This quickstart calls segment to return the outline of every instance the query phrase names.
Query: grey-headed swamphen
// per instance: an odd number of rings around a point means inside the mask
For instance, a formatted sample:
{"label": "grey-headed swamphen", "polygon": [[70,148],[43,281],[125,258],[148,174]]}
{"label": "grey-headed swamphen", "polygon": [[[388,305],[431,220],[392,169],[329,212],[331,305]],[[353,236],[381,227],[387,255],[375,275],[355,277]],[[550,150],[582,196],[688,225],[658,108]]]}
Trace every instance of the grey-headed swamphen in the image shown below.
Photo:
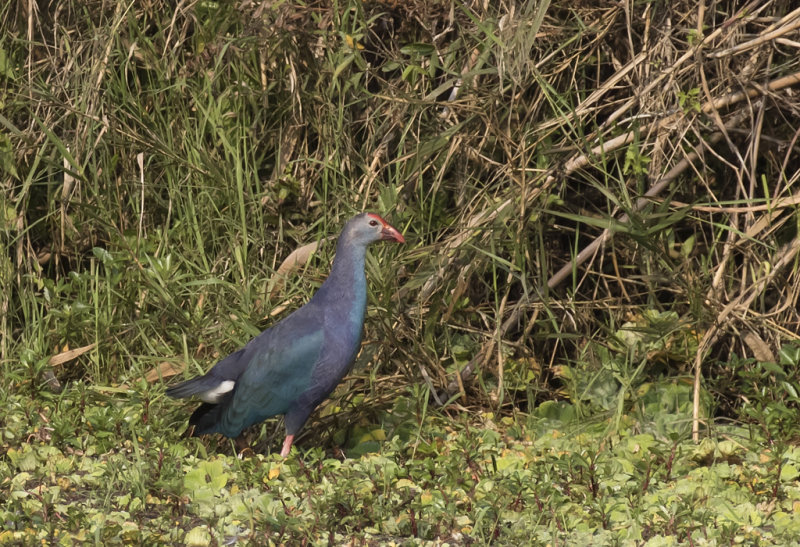
{"label": "grey-headed swamphen", "polygon": [[189,423],[194,426],[193,436],[218,432],[230,438],[237,438],[245,428],[276,415],[285,414],[286,437],[281,452],[283,458],[288,455],[295,436],[313,411],[334,389],[353,363],[360,348],[367,301],[365,266],[366,249],[371,243],[381,240],[405,241],[400,232],[375,213],[361,213],[347,222],[338,240],[331,273],[309,302],[250,341],[247,345],[218,362],[203,376],[194,378],[167,389],[166,394],[174,398],[198,396],[203,402],[190,417]]}

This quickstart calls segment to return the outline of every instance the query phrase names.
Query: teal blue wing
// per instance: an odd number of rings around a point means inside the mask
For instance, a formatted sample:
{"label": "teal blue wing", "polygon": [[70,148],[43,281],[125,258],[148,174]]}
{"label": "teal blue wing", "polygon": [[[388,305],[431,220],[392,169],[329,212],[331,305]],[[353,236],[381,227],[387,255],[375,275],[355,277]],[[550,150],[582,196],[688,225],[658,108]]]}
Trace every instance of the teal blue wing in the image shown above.
{"label": "teal blue wing", "polygon": [[284,322],[265,332],[247,346],[241,358],[247,362],[247,367],[237,380],[234,392],[220,411],[215,429],[228,437],[235,437],[245,428],[276,415],[286,413],[303,393],[311,386],[314,369],[321,356],[324,343],[324,333],[321,328],[307,329],[303,333],[287,327]]}

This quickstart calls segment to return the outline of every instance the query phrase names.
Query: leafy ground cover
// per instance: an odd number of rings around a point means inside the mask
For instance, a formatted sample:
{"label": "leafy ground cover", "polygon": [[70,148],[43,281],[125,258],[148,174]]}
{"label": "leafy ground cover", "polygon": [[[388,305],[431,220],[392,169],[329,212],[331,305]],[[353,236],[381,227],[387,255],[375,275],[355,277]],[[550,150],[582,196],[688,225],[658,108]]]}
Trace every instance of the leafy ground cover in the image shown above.
{"label": "leafy ground cover", "polygon": [[[564,545],[790,545],[800,536],[800,448],[790,443],[768,443],[756,429],[722,425],[698,445],[684,435],[663,435],[661,425],[624,414],[621,426],[611,435],[609,419],[576,420],[576,408],[566,403],[546,403],[530,416],[499,417],[487,412],[430,413],[420,422],[413,393],[401,398],[373,424],[360,424],[344,452],[353,457],[334,457],[319,447],[293,453],[288,459],[259,454],[241,459],[226,453],[224,444],[210,451],[198,439],[180,439],[170,401],[132,388],[110,395],[89,388],[77,393],[33,399],[11,395],[2,408],[5,457],[0,462],[1,544],[176,544],[199,545],[250,544],[299,544]],[[659,415],[687,430],[692,413],[684,411]],[[690,402],[690,384],[683,388],[683,402]]]}

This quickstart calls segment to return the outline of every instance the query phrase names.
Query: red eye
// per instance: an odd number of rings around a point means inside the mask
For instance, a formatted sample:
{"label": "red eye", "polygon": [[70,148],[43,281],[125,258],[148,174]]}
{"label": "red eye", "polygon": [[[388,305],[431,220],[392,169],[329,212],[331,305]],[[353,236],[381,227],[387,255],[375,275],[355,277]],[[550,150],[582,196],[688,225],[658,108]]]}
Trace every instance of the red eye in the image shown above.
{"label": "red eye", "polygon": [[369,222],[370,227],[371,226],[373,226],[373,227],[378,225],[378,222],[374,219]]}

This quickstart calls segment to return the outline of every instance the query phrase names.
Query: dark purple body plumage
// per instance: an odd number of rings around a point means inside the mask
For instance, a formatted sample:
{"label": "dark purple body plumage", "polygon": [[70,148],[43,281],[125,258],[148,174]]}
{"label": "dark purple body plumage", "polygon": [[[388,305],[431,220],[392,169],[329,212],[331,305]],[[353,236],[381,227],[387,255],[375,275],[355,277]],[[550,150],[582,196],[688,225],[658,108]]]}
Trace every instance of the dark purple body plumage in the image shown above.
{"label": "dark purple body plumage", "polygon": [[284,414],[287,435],[281,453],[285,458],[291,447],[292,441],[311,413],[333,390],[351,366],[359,350],[362,335],[366,304],[365,256],[368,245],[378,240],[392,240],[404,243],[404,237],[377,214],[363,213],[347,222],[338,240],[334,262],[329,276],[308,303],[253,339],[244,347],[221,360],[203,376],[192,379],[167,389],[167,395],[178,399],[196,395],[205,402],[190,416],[190,424],[194,426],[193,435],[219,433],[232,438],[240,435],[244,429],[275,415]]}

